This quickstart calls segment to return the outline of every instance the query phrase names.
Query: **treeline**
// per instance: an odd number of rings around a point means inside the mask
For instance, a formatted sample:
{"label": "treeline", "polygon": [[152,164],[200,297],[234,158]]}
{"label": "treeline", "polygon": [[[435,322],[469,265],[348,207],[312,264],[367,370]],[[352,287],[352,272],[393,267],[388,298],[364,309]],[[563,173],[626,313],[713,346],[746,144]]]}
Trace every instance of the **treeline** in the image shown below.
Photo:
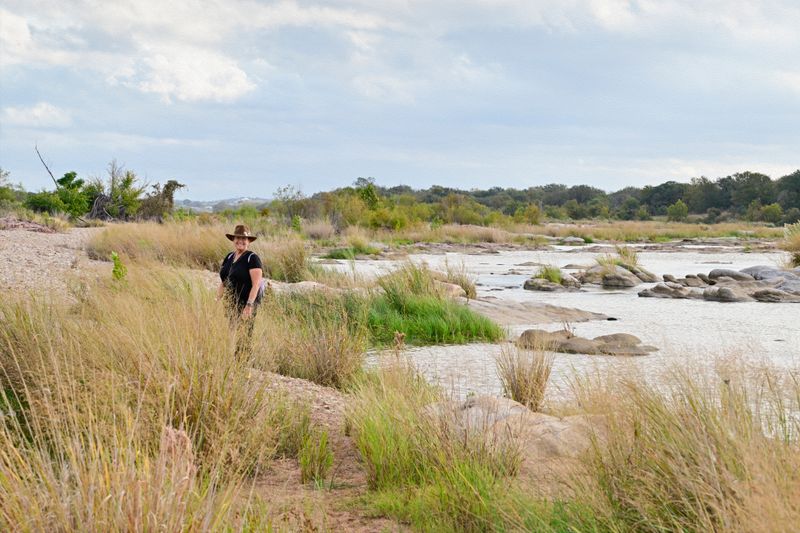
{"label": "treeline", "polygon": [[[327,220],[339,229],[349,226],[398,229],[421,223],[500,225],[515,223],[537,224],[544,220],[617,219],[624,220],[646,220],[652,217],[665,217],[670,220],[713,223],[731,220],[743,220],[776,224],[794,223],[800,220],[800,169],[776,180],[757,172],[743,172],[715,179],[695,178],[688,183],[669,181],[655,186],[629,187],[610,193],[589,185],[548,184],[521,189],[495,187],[484,190],[467,190],[438,186],[417,190],[407,186],[383,187],[376,184],[374,178],[358,178],[353,185],[307,196],[291,186],[279,188],[271,201],[259,205],[233,206],[218,204],[213,211],[226,215],[242,214],[273,216],[295,225],[301,220]],[[163,186],[154,184],[149,193],[133,171],[123,169],[112,161],[106,181],[96,178],[85,181],[71,171],[55,181],[55,190],[30,193],[9,184],[8,175],[0,170],[0,205],[20,204],[36,212],[64,213],[76,218],[84,217],[106,219],[161,218],[169,213],[182,217],[195,216],[186,206],[174,211],[173,193],[183,184],[171,179]]]}
{"label": "treeline", "polygon": [[65,215],[73,219],[127,220],[140,219],[159,219],[171,213],[174,207],[174,191],[185,186],[172,179],[162,186],[158,183],[150,185],[143,183],[134,171],[125,169],[113,161],[108,165],[106,181],[98,177],[87,179],[79,178],[76,172],[67,172],[60,178],[56,178],[51,174],[54,184],[54,190],[42,190],[38,192],[26,192],[21,185],[14,185],[9,181],[9,172],[0,168],[0,209],[5,210],[23,207],[38,213],[56,214]]}
{"label": "treeline", "polygon": [[775,180],[761,173],[743,172],[713,180],[705,177],[695,178],[688,183],[669,181],[655,186],[627,187],[612,193],[587,185],[568,186],[560,184],[550,184],[522,189],[494,187],[486,190],[466,190],[437,186],[417,191],[407,186],[379,187],[372,178],[359,178],[352,186],[315,194],[309,197],[290,187],[279,189],[272,201],[260,207],[263,212],[280,215],[291,221],[295,217],[306,219],[328,219],[338,226],[358,225],[399,229],[418,222],[490,225],[514,222],[537,224],[542,220],[575,220],[596,218],[630,220],[646,220],[658,215],[676,221],[692,220],[709,223],[731,220],[743,220],[780,224],[797,222],[800,218],[800,170]]}

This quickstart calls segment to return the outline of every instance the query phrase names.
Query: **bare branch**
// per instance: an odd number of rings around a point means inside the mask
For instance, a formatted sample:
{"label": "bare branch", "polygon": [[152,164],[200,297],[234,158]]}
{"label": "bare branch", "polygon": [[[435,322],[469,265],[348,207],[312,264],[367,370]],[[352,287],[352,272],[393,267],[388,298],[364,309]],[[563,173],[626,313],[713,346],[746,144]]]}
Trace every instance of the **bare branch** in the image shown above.
{"label": "bare branch", "polygon": [[54,183],[58,190],[59,186],[53,174],[48,166],[43,159],[38,149],[38,145],[35,145],[35,150],[41,162],[47,171]]}

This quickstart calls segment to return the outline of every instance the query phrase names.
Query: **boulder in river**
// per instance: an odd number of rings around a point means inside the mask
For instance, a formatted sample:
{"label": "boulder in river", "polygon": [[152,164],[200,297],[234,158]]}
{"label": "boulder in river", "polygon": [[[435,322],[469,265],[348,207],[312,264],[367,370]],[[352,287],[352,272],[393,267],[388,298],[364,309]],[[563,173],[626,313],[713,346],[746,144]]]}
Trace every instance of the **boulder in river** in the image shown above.
{"label": "boulder in river", "polygon": [[771,266],[760,265],[738,271],[731,269],[713,269],[707,276],[701,273],[680,278],[667,274],[663,276],[664,282],[639,292],[640,297],[674,298],[680,299],[693,298],[722,302],[738,302],[755,301],[777,303],[800,303],[800,275],[793,270],[786,270]]}
{"label": "boulder in river", "polygon": [[545,350],[563,353],[570,353],[594,355],[618,355],[623,356],[646,355],[658,349],[654,347],[641,344],[641,340],[632,335],[621,333],[601,336],[591,339],[576,336],[566,330],[561,330],[553,332],[537,329],[530,329],[523,332],[517,341],[518,345],[524,348]]}

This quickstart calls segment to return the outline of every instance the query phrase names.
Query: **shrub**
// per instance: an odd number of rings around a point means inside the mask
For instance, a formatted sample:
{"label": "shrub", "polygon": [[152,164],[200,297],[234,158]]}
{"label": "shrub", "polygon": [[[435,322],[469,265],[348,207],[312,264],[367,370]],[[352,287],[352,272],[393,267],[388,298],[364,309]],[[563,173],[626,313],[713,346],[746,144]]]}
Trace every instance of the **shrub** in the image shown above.
{"label": "shrub", "polygon": [[683,201],[679,199],[673,204],[667,207],[667,219],[670,221],[684,221],[688,216],[688,207]]}
{"label": "shrub", "polygon": [[540,349],[529,350],[510,344],[503,346],[500,353],[496,358],[497,372],[506,396],[536,411],[540,408],[544,399],[545,391],[554,360],[552,355]]}

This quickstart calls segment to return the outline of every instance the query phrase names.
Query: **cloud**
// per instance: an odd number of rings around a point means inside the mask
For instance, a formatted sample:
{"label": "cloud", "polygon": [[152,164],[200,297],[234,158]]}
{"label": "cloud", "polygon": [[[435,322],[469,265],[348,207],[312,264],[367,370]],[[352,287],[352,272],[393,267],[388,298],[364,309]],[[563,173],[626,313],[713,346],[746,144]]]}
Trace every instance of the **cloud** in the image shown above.
{"label": "cloud", "polygon": [[168,102],[173,98],[183,101],[195,101],[212,100],[222,102],[229,102],[235,100],[253,90],[255,85],[235,61],[224,55],[210,51],[187,46],[168,45],[159,47],[149,52],[142,62],[142,68],[128,76],[128,82],[144,92],[157,94]]}
{"label": "cloud", "polygon": [[72,122],[70,113],[53,105],[46,102],[40,102],[30,107],[7,107],[2,110],[3,123],[10,125],[31,128],[64,128],[69,126]]}

